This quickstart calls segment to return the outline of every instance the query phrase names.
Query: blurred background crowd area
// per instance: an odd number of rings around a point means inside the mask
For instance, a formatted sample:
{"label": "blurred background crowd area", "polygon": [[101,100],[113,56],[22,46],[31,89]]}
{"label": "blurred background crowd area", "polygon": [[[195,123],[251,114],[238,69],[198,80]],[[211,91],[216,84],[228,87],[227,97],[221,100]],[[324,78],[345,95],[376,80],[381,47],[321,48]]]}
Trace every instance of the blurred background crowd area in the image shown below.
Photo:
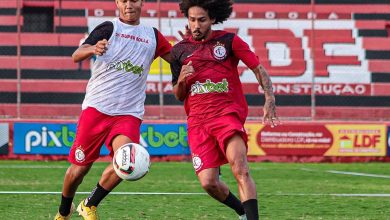
{"label": "blurred background crowd area", "polygon": [[[236,33],[249,44],[271,76],[276,96],[279,117],[286,120],[356,120],[385,121],[390,119],[390,0],[249,0],[243,1],[235,0],[232,17],[227,21],[213,28]],[[0,117],[6,119],[77,119],[80,112],[93,59],[78,63],[72,63],[71,55],[85,38],[97,25],[118,15],[115,0],[0,0]],[[185,113],[181,103],[176,100],[172,94],[171,75],[169,64],[157,58],[153,63],[147,84],[146,119],[185,119]],[[182,39],[177,32],[184,29],[187,21],[179,11],[178,1],[158,1],[146,0],[143,8],[141,23],[158,28],[173,45]],[[261,118],[264,100],[261,90],[253,73],[241,62],[239,68],[240,77],[249,107],[249,120]]]}

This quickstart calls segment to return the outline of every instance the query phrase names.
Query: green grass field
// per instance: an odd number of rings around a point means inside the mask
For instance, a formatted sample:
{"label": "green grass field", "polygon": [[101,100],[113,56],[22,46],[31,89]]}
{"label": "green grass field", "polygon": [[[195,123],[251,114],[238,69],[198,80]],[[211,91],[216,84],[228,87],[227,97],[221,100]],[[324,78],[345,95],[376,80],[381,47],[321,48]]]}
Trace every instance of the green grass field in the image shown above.
{"label": "green grass field", "polygon": [[[280,163],[251,163],[251,172],[257,184],[261,219],[390,219],[390,165],[385,163],[337,164],[302,164]],[[239,219],[233,211],[215,201],[204,193],[197,180],[190,163],[182,162],[173,162],[159,163],[152,163],[151,172],[144,178],[136,182],[124,182],[120,185],[99,205],[98,210],[102,220],[143,219],[175,219],[195,220]],[[53,219],[58,207],[62,185],[63,176],[68,166],[68,162],[38,162],[16,161],[0,161],[0,219],[4,220],[27,219],[31,220],[46,219]],[[76,204],[88,194],[96,184],[103,170],[107,163],[100,162],[96,163],[81,185],[75,198]],[[228,167],[224,166],[222,170],[222,178],[230,187],[233,192],[237,192],[235,182]],[[75,214],[72,219],[82,219]]]}

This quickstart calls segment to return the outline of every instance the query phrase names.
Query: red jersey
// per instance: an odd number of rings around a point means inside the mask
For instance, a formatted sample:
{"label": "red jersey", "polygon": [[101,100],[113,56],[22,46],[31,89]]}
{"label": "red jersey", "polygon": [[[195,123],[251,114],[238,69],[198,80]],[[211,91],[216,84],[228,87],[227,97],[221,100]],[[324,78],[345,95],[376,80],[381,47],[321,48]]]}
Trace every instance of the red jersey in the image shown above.
{"label": "red jersey", "polygon": [[214,117],[236,112],[243,124],[248,114],[248,109],[237,68],[240,59],[252,70],[259,65],[258,57],[253,53],[245,42],[235,34],[222,31],[213,31],[211,36],[206,40],[202,41],[194,41],[191,37],[176,44],[171,51],[174,60],[171,65],[172,75],[172,84],[176,84],[181,71],[181,67],[191,61],[195,71],[193,75],[187,79],[186,83],[187,87],[187,94],[184,105],[189,121],[191,119],[198,119],[207,120]]}

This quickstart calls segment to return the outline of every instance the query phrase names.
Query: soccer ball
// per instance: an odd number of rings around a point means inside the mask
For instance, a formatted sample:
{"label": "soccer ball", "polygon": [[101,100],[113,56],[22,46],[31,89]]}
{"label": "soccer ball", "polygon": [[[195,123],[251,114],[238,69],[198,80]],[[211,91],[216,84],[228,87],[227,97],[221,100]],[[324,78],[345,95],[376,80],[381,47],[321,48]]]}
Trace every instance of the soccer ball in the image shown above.
{"label": "soccer ball", "polygon": [[124,180],[133,181],[139,180],[147,174],[149,170],[150,166],[150,158],[149,154],[146,149],[142,146],[138,144],[134,143],[129,143],[120,147],[115,153],[113,159],[113,166],[115,171],[118,176]]}

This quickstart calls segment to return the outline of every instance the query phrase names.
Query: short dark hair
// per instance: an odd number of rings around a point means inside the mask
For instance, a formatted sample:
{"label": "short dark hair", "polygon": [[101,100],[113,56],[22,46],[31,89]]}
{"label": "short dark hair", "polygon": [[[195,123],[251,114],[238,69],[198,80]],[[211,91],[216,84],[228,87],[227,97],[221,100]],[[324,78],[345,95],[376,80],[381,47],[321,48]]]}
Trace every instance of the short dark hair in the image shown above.
{"label": "short dark hair", "polygon": [[215,19],[215,22],[212,24],[216,24],[221,23],[228,19],[232,12],[232,8],[233,2],[232,0],[183,0],[179,3],[180,9],[180,11],[186,16],[184,17],[188,17],[188,12],[189,8],[196,6],[203,8],[208,14],[211,19]]}

